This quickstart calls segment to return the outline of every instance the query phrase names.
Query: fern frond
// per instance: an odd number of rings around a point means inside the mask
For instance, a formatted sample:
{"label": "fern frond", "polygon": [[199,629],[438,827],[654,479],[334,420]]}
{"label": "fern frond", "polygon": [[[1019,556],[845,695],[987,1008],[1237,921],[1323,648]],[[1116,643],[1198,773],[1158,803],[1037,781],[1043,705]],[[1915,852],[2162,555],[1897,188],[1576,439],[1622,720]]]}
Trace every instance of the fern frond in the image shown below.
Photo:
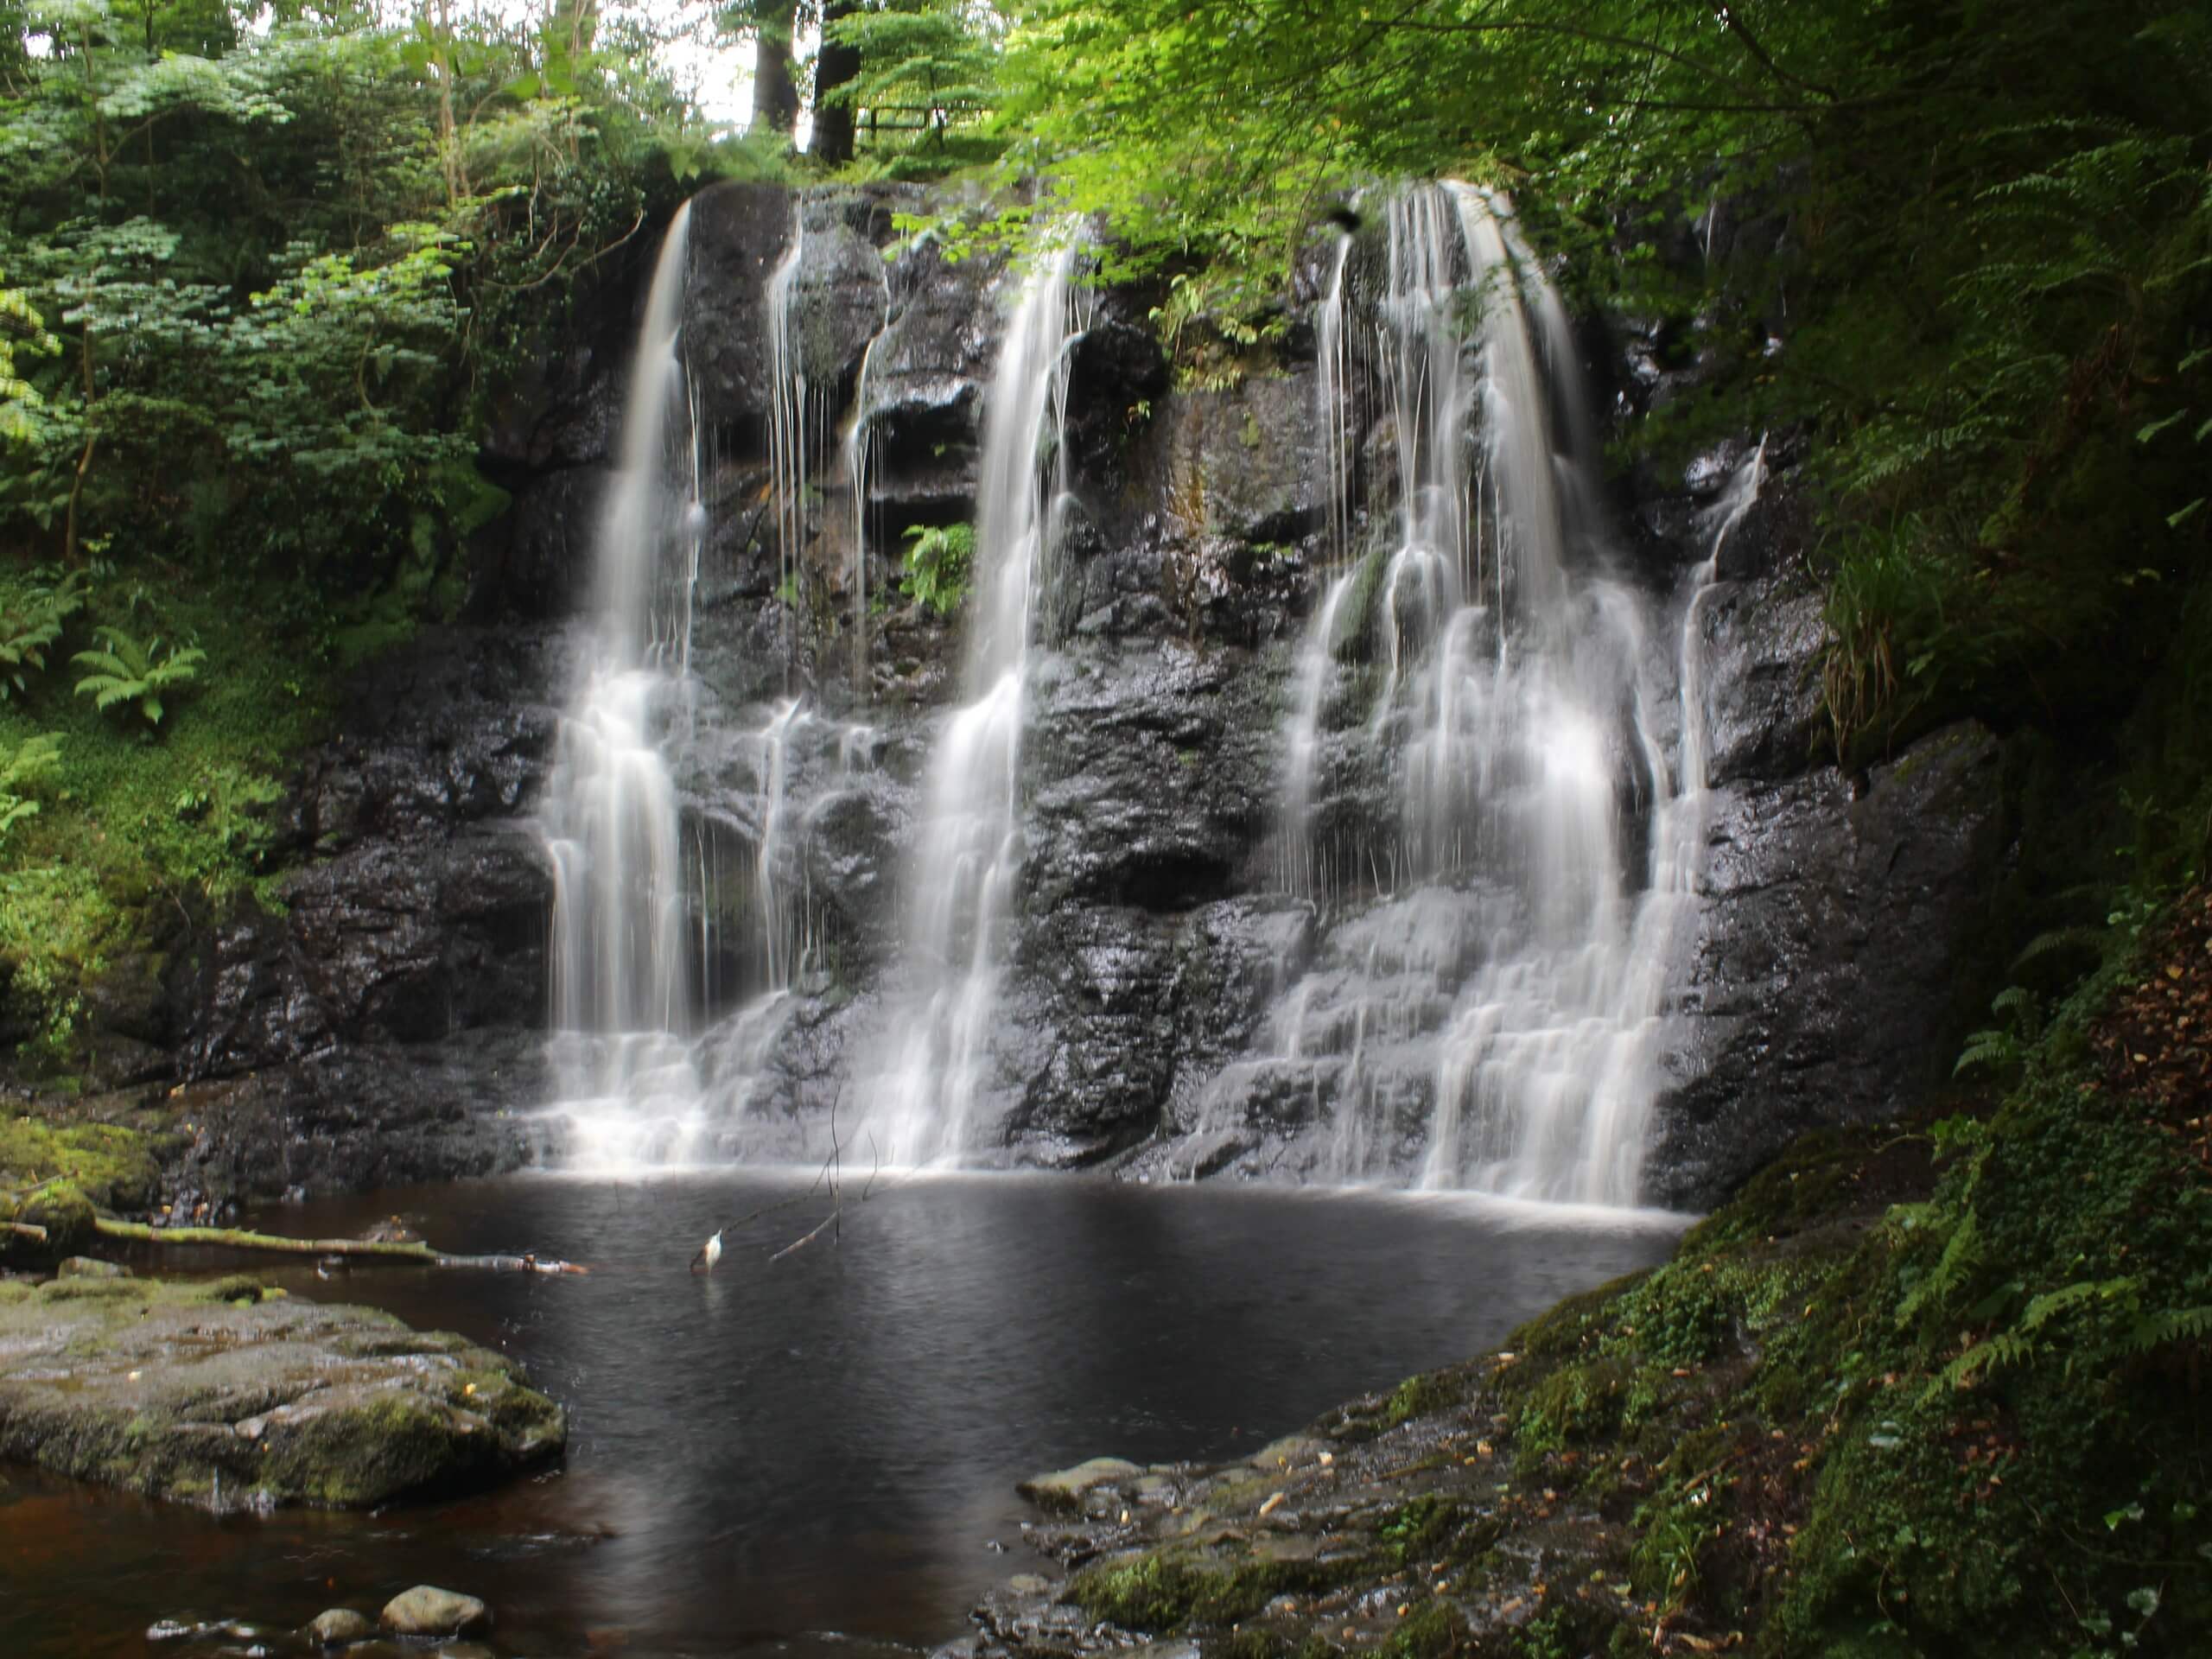
{"label": "fern frond", "polygon": [[1971,1069],[1981,1067],[2007,1071],[2019,1065],[2024,1055],[2018,1040],[2009,1032],[1990,1029],[1970,1034],[1952,1073],[1955,1077]]}
{"label": "fern frond", "polygon": [[2074,925],[2045,931],[2030,941],[2013,959],[2012,968],[2015,973],[2050,957],[2079,951],[2101,957],[2110,941],[2110,933],[2103,928],[2086,925]]}
{"label": "fern frond", "polygon": [[2131,1351],[2144,1353],[2184,1342],[2198,1342],[2212,1339],[2212,1306],[2199,1306],[2146,1316],[2133,1325],[2125,1339]]}
{"label": "fern frond", "polygon": [[2107,1281],[2078,1281],[2035,1298],[2028,1305],[2021,1318],[2020,1330],[2033,1332],[2059,1313],[2095,1298],[2110,1299],[2133,1288],[2135,1282],[2132,1278],[2122,1277]]}
{"label": "fern frond", "polygon": [[1897,1317],[1900,1325],[1910,1323],[1926,1307],[1939,1306],[1963,1282],[1981,1253],[1976,1217],[1969,1210],[1952,1231],[1936,1263],[1901,1303]]}
{"label": "fern frond", "polygon": [[1931,1382],[1925,1393],[1931,1397],[1945,1390],[1967,1389],[2002,1370],[2024,1363],[2034,1355],[2036,1345],[2030,1338],[2014,1331],[1993,1337],[1966,1350]]}

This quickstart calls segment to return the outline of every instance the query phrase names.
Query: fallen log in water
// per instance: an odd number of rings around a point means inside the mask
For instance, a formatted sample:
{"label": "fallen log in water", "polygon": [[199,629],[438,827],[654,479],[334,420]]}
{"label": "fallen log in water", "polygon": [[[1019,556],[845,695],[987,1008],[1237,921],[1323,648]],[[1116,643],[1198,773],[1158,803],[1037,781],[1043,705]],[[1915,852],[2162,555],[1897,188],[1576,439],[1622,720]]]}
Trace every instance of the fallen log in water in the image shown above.
{"label": "fallen log in water", "polygon": [[300,1239],[223,1227],[178,1226],[162,1228],[102,1217],[93,1223],[100,1236],[140,1243],[215,1247],[252,1252],[318,1256],[340,1256],[405,1262],[440,1268],[499,1272],[531,1272],[552,1274],[582,1274],[589,1270],[579,1264],[527,1254],[449,1255],[423,1243],[353,1239]]}

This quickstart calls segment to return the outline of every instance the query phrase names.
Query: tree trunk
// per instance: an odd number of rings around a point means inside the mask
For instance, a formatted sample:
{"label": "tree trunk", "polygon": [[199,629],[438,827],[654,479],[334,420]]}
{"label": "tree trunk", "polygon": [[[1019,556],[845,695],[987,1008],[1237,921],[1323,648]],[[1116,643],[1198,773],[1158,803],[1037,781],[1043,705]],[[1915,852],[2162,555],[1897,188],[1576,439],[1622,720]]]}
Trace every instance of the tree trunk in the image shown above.
{"label": "tree trunk", "polygon": [[825,30],[815,66],[814,113],[811,153],[823,162],[836,166],[852,159],[855,147],[855,111],[850,104],[833,103],[830,95],[855,79],[861,67],[861,54],[857,48],[832,41],[826,25],[854,12],[856,0],[828,0],[824,11]]}
{"label": "tree trunk", "polygon": [[792,45],[796,32],[797,10],[795,5],[771,20],[764,20],[757,33],[751,131],[793,132],[800,102],[793,77]]}

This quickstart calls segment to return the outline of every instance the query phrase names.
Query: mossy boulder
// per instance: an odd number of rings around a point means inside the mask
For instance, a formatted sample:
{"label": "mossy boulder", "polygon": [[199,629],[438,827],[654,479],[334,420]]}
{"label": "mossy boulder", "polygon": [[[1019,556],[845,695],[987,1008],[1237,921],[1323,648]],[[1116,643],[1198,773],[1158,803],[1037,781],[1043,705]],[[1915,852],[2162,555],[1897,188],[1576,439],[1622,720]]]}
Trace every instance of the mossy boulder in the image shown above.
{"label": "mossy boulder", "polygon": [[232,1280],[208,1287],[141,1280],[68,1279],[38,1287],[0,1285],[0,1351],[9,1361],[0,1382],[0,1455],[72,1477],[222,1510],[290,1504],[357,1508],[402,1496],[480,1486],[557,1456],[566,1440],[560,1407],[524,1386],[512,1362],[448,1333],[417,1333],[379,1311],[308,1303],[273,1294],[253,1300]]}
{"label": "mossy boulder", "polygon": [[130,1128],[99,1122],[60,1123],[39,1116],[19,1115],[0,1119],[0,1221],[45,1229],[46,1237],[0,1227],[0,1265],[21,1270],[45,1268],[92,1248],[97,1212],[149,1208],[156,1200],[162,1179],[149,1136]]}
{"label": "mossy boulder", "polygon": [[13,1267],[39,1267],[82,1254],[96,1240],[96,1213],[92,1204],[73,1183],[57,1180],[37,1188],[14,1202],[3,1219],[23,1226],[42,1230],[44,1236],[10,1230],[0,1233],[0,1260]]}

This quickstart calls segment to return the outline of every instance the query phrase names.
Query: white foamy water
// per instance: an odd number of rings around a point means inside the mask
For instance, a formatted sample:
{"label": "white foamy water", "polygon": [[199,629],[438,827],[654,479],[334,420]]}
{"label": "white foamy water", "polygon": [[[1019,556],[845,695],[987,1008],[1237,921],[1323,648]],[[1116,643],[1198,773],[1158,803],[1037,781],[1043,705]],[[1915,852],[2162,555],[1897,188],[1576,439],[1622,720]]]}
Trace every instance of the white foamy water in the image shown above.
{"label": "white foamy water", "polygon": [[984,1089],[1005,965],[1003,955],[1020,871],[1020,775],[1033,654],[1033,613],[1065,489],[1065,457],[1058,437],[1066,388],[1066,350],[1086,296],[1073,282],[1077,251],[1065,232],[1039,257],[1004,337],[986,405],[963,705],[947,719],[927,763],[921,827],[906,863],[906,990],[867,1092],[868,1129],[887,1162],[905,1166],[957,1156],[969,1147],[973,1109]]}
{"label": "white foamy water", "polygon": [[[1388,1179],[1410,1160],[1419,1185],[1570,1204],[1627,1207],[1637,1202],[1649,1115],[1660,1091],[1668,987],[1694,889],[1703,822],[1705,729],[1696,613],[1711,558],[1670,598],[1655,601],[1616,577],[1599,526],[1597,478],[1567,313],[1499,198],[1462,184],[1403,191],[1389,203],[1370,331],[1357,337],[1342,252],[1321,317],[1320,429],[1331,448],[1330,570],[1294,664],[1283,772],[1282,887],[1319,905],[1324,926],[1313,964],[1272,1009],[1263,1052],[1217,1078],[1197,1128],[1231,1135],[1290,1099],[1313,1102],[1322,1119],[1300,1151],[1306,1173],[1340,1180]],[[1334,550],[1347,513],[1334,502],[1357,354],[1377,388],[1387,535],[1346,556]],[[1314,824],[1332,775],[1363,751],[1388,755],[1395,821],[1351,842]],[[1754,457],[1710,517],[1714,550],[1757,494],[1761,461]]]}

